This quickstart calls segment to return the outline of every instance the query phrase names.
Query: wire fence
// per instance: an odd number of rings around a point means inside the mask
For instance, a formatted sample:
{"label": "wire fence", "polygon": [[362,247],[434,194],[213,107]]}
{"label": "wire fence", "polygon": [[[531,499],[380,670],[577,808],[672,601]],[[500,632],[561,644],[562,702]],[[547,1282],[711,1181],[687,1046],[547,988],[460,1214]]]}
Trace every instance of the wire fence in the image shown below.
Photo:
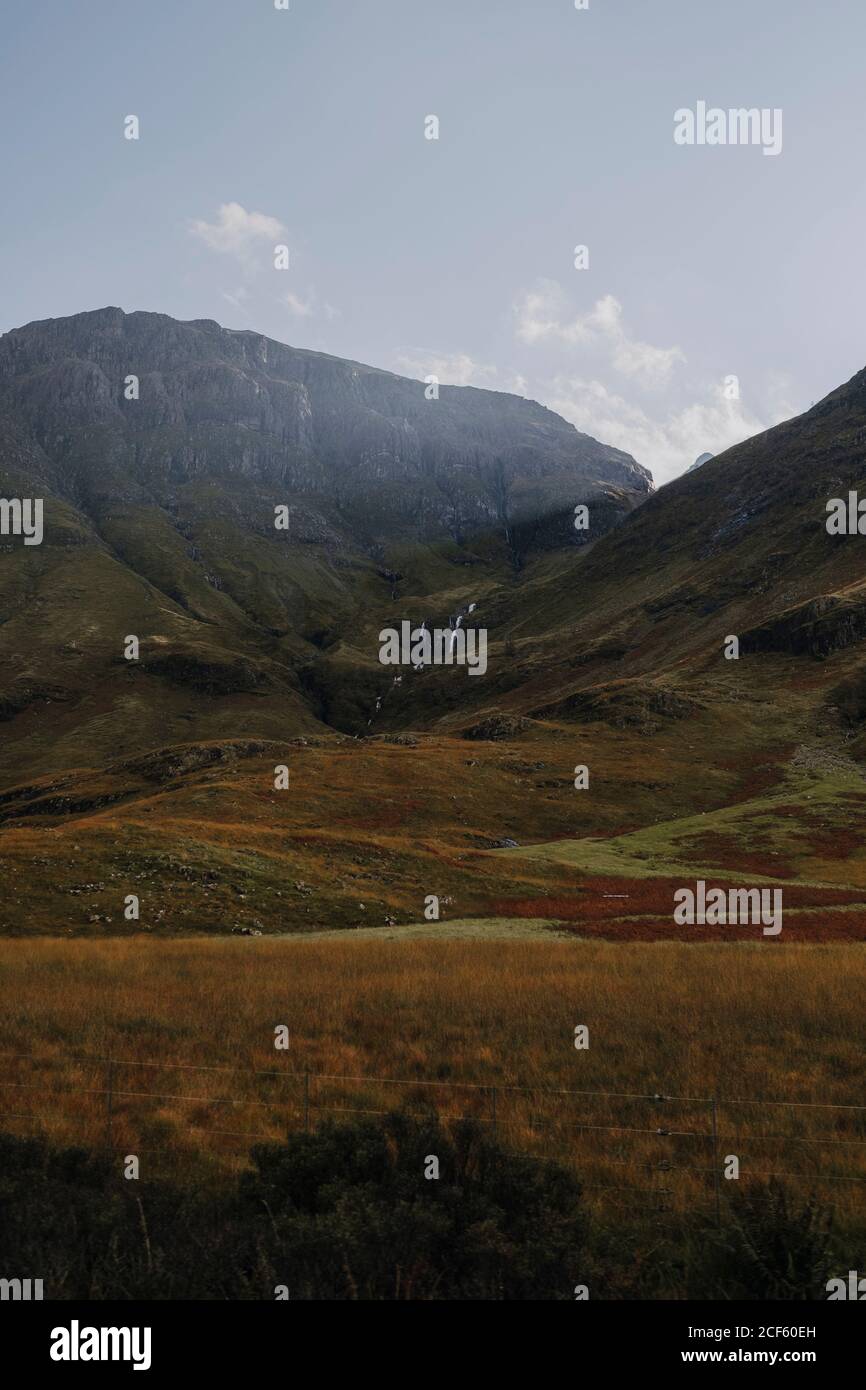
{"label": "wire fence", "polygon": [[633,1092],[591,1091],[431,1079],[332,1074],[274,1068],[209,1066],[172,1061],[0,1052],[0,1126],[34,1136],[138,1158],[148,1176],[201,1164],[212,1172],[233,1170],[249,1162],[251,1147],[315,1128],[326,1119],[380,1118],[397,1109],[425,1115],[434,1112],[446,1126],[469,1119],[487,1128],[508,1151],[535,1158],[554,1158],[577,1169],[590,1201],[634,1201],[656,1212],[693,1211],[697,1206],[719,1219],[726,1188],[774,1178],[861,1208],[866,1207],[866,1105]]}

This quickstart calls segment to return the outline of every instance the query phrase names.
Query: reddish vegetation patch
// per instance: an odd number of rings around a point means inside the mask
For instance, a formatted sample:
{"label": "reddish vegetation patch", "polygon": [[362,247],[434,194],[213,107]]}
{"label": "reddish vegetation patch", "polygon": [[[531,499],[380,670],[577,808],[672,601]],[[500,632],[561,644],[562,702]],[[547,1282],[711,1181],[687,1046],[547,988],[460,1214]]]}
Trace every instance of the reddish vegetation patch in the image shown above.
{"label": "reddish vegetation patch", "polygon": [[[642,879],[596,876],[575,887],[572,894],[531,898],[497,899],[491,903],[490,912],[495,915],[521,917],[555,916],[564,920],[589,917],[593,919],[673,911],[673,893],[680,888],[693,886],[697,880],[680,876]],[[824,888],[807,885],[794,885],[783,889],[785,904],[790,907],[860,904],[864,900],[856,890],[844,888]],[[762,887],[761,878],[756,878],[733,886],[729,881],[705,879],[708,888]]]}
{"label": "reddish vegetation patch", "polygon": [[[794,940],[809,941],[866,939],[866,904],[856,890],[795,886],[782,887],[783,929],[779,937],[764,939],[760,924],[748,925],[678,926],[673,919],[675,890],[694,886],[695,880],[664,878],[641,880],[598,877],[575,888],[573,895],[493,900],[485,910],[491,915],[506,917],[547,918],[571,926],[575,934],[622,940]],[[708,878],[707,891],[715,887],[727,890],[732,887],[759,888],[766,885],[758,878],[735,885]],[[820,912],[820,906],[852,905],[849,911]],[[789,909],[810,908],[817,910],[792,915]]]}
{"label": "reddish vegetation patch", "polygon": [[753,768],[742,781],[738,783],[736,792],[737,798],[746,801],[752,800],[778,785],[782,775],[782,765],[780,761],[761,764]]}
{"label": "reddish vegetation patch", "polygon": [[809,943],[839,941],[866,941],[866,911],[851,910],[846,912],[783,914],[783,925],[780,935],[764,937],[760,924],[740,926],[681,926],[673,922],[672,916],[666,920],[627,920],[602,924],[588,921],[573,925],[565,924],[560,928],[582,937],[614,939],[618,941],[646,941],[679,940],[693,942],[721,940],[735,942],[760,940],[770,943]]}
{"label": "reddish vegetation patch", "polygon": [[614,921],[604,924],[588,921],[577,924],[564,924],[559,929],[579,937],[615,940],[619,942],[632,941],[649,942],[679,940],[683,941],[742,940],[754,940],[760,933],[760,927],[735,927],[727,928],[715,927],[679,926],[670,918],[658,920],[653,919]]}
{"label": "reddish vegetation patch", "polygon": [[775,878],[787,879],[796,876],[796,869],[786,862],[780,853],[772,854],[769,849],[765,852],[744,851],[739,842],[732,838],[727,838],[714,834],[708,833],[682,842],[681,849],[706,863],[719,868],[726,868],[759,875],[769,874]]}
{"label": "reddish vegetation patch", "polygon": [[685,885],[678,879],[631,879],[609,878],[599,876],[575,887],[573,894],[566,896],[545,896],[534,898],[496,899],[489,908],[492,915],[511,917],[549,917],[564,921],[577,920],[601,920],[623,916],[672,911],[674,889]]}
{"label": "reddish vegetation patch", "polygon": [[862,941],[866,940],[866,908],[853,908],[847,911],[830,913],[812,912],[804,912],[784,918],[783,935],[792,940],[810,941],[841,940]]}
{"label": "reddish vegetation patch", "polygon": [[[642,821],[632,823],[626,823],[601,830],[590,830],[581,833],[580,838],[591,840],[604,840],[611,839],[636,832],[644,828]],[[552,834],[548,838],[549,842],[575,840],[575,831],[573,827],[561,832]]]}
{"label": "reddish vegetation patch", "polygon": [[736,800],[748,801],[771,789],[778,784],[782,777],[784,768],[795,747],[794,743],[779,749],[777,756],[767,758],[755,764],[743,776],[743,764],[741,756],[718,759],[716,764],[720,770],[731,774],[736,780]]}
{"label": "reddish vegetation patch", "polygon": [[825,828],[822,834],[811,830],[803,836],[806,843],[803,850],[810,855],[830,860],[847,859],[863,845],[863,835],[839,827],[831,830]]}

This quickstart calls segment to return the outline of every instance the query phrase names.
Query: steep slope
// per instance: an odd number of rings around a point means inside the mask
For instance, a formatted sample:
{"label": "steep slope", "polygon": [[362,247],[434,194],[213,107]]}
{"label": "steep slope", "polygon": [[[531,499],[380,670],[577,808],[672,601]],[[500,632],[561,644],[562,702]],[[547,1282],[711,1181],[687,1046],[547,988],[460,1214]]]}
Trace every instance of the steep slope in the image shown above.
{"label": "steep slope", "polygon": [[[12,416],[50,458],[56,483],[94,507],[151,502],[169,503],[178,488],[203,479],[236,478],[278,486],[284,494],[321,498],[358,540],[391,544],[399,537],[460,540],[470,533],[534,518],[580,500],[576,494],[610,482],[646,496],[651,476],[623,452],[598,444],[534,401],[491,391],[445,386],[429,401],[423,384],[360,364],[292,348],[253,333],[228,331],[211,321],[179,323],[163,315],[109,309],[28,325],[0,338],[0,413]],[[127,398],[129,376],[138,378],[137,399]]]}
{"label": "steep slope", "polygon": [[[473,568],[491,585],[518,571],[529,551],[572,547],[584,540],[569,524],[576,502],[595,499],[596,535],[618,521],[650,491],[649,475],[628,456],[588,438],[536,403],[493,392],[443,387],[438,400],[427,401],[423,385],[351,362],[286,347],[256,334],[230,332],[211,322],[180,323],[161,315],[107,309],[17,329],[0,339],[0,496],[44,498],[45,538],[38,547],[9,536],[0,549],[0,716],[5,722],[0,781],[79,764],[98,765],[121,750],[129,754],[173,740],[303,734],[330,720],[345,728],[363,723],[376,695],[376,646],[352,656],[352,640],[365,613],[405,594],[446,593]],[[347,637],[354,695],[345,711],[314,672],[326,648],[336,654]],[[126,635],[140,638],[141,660],[131,665],[122,656]],[[288,529],[277,529],[277,508],[288,508]]]}
{"label": "steep slope", "polygon": [[[866,629],[866,536],[827,534],[827,502],[856,490],[866,498],[866,372],[861,372],[806,414],[742,443],[665,487],[584,554],[558,557],[555,578],[537,565],[517,594],[500,596],[489,615],[513,654],[490,663],[492,674],[480,696],[504,695],[509,708],[521,713],[564,707],[572,697],[575,713],[628,697],[630,681],[639,705],[642,686],[662,681],[656,698],[663,704],[668,685],[734,681],[746,692],[754,680],[782,681],[786,658],[810,658],[798,667],[804,680],[829,689],[850,666],[859,668]],[[739,637],[740,661],[724,659],[726,637]]]}
{"label": "steep slope", "polygon": [[[631,477],[564,483],[555,461],[509,462],[535,489],[535,513],[502,515],[486,468],[474,456],[462,471],[440,440],[458,483],[457,502],[480,528],[457,538],[453,512],[395,506],[392,532],[364,502],[372,456],[360,448],[332,466],[355,500],[343,506],[317,490],[330,462],[301,445],[281,445],[284,472],[268,473],[275,435],[259,421],[224,422],[231,446],[221,455],[212,399],[187,389],[176,436],[155,421],[129,428],[117,400],[90,409],[81,393],[74,424],[27,400],[69,372],[50,332],[43,374],[33,346],[0,345],[18,361],[4,376],[2,447],[6,496],[45,489],[47,523],[41,547],[8,538],[0,555],[0,713],[0,866],[11,885],[0,922],[7,930],[289,930],[419,920],[428,893],[441,896],[443,915],[557,921],[586,934],[669,936],[672,887],[684,877],[786,885],[786,939],[861,938],[866,930],[866,622],[866,537],[827,535],[826,501],[866,487],[866,372],[801,417],[738,446],[642,501]],[[405,671],[398,682],[378,661],[378,631],[403,619],[441,623],[470,609],[489,637],[487,674],[474,680],[458,667]],[[142,925],[122,919],[123,894],[141,889]],[[575,532],[573,499],[584,483],[591,528]],[[277,503],[292,505],[290,533],[276,534],[270,520]],[[182,342],[211,339],[211,326],[174,325]],[[123,640],[139,635],[140,661],[124,661]],[[421,497],[424,471],[394,487]],[[274,767],[287,764],[290,787],[275,789]],[[575,767],[589,769],[589,787],[575,786]],[[725,659],[730,637],[739,638],[739,659]],[[418,387],[375,383],[373,393]]]}

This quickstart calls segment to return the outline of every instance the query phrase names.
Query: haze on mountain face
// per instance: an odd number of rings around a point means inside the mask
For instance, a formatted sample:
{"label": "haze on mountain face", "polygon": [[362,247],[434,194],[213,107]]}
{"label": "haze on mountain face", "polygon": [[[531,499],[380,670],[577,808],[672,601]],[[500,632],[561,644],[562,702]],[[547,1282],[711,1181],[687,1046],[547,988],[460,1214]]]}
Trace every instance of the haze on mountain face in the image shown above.
{"label": "haze on mountain face", "polygon": [[166,316],[109,309],[26,326],[0,338],[0,405],[54,461],[59,485],[87,489],[99,467],[99,450],[90,441],[73,467],[76,435],[102,426],[110,445],[113,498],[210,476],[229,475],[280,485],[286,494],[310,494],[351,511],[354,524],[368,541],[396,541],[401,533],[455,538],[496,525],[507,527],[579,501],[608,482],[643,496],[651,490],[651,477],[631,457],[581,434],[549,410],[514,395],[460,387],[425,388],[422,384],[360,364],[290,348],[254,333],[225,330],[212,320],[181,324]]}
{"label": "haze on mountain face", "polygon": [[[148,632],[139,667],[169,681],[141,691],[139,713],[122,735],[128,748],[190,735],[180,718],[209,725],[215,699],[252,700],[238,732],[305,732],[320,716],[339,729],[368,725],[376,646],[366,634],[368,610],[400,601],[452,605],[451,586],[512,584],[532,558],[594,543],[651,493],[652,479],[631,457],[588,437],[544,407],[513,395],[446,385],[433,394],[419,382],[204,321],[182,324],[166,316],[109,309],[24,326],[0,337],[0,486],[5,497],[39,498],[41,558],[21,569],[21,555],[6,554],[0,590],[12,610],[19,584],[33,585],[47,608],[39,634],[8,619],[0,625],[0,644],[8,656],[1,707],[13,718],[48,704],[72,706],[77,758],[96,685],[100,690],[93,757],[102,759],[107,702],[119,732],[132,690],[117,657],[117,631]],[[168,688],[194,696],[194,712],[181,714]],[[78,630],[86,612],[87,643],[63,642],[61,634]],[[457,629],[476,604],[475,597],[455,606]],[[63,735],[55,722],[50,755],[56,767]],[[28,756],[7,743],[10,770]],[[574,525],[580,507],[592,518],[585,532]]]}
{"label": "haze on mountain face", "polygon": [[[17,131],[4,150],[4,186],[13,198],[0,270],[0,330],[111,304],[212,321],[415,377],[517,392],[557,411],[584,433],[631,454],[662,483],[686,469],[703,447],[715,453],[801,410],[860,368],[861,247],[866,191],[846,174],[860,158],[861,53],[866,15],[859,0],[838,0],[831,25],[811,0],[730,0],[721,25],[713,9],[682,0],[656,6],[498,3],[490,11],[453,0],[428,8],[391,0],[360,7],[328,0],[276,12],[271,4],[148,5],[147,22],[110,0],[75,6],[14,6],[4,18],[3,128]],[[681,147],[674,143],[674,112],[699,101],[785,110],[785,140],[777,159],[750,148]],[[31,106],[34,70],[53,100]],[[827,303],[846,303],[851,312],[831,323]],[[288,249],[287,269],[274,269],[274,246]],[[139,139],[124,138],[129,114],[139,120]],[[727,377],[738,377],[739,397],[724,394]],[[439,120],[438,139],[425,139],[431,114]]]}

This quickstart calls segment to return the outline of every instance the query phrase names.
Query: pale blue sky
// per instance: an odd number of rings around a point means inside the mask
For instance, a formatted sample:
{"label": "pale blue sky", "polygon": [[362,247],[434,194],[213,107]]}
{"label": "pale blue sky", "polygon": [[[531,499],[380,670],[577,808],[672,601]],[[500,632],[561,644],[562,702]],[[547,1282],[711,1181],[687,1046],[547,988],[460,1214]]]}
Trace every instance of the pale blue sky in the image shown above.
{"label": "pale blue sky", "polygon": [[[563,0],[291,0],[287,14],[267,0],[43,0],[3,10],[0,68],[0,329],[110,304],[255,328],[275,338],[414,374],[522,392],[558,409],[581,428],[630,451],[663,482],[693,461],[808,405],[866,364],[863,262],[866,226],[864,54],[866,13],[862,0],[592,0],[586,12]],[[719,107],[782,108],[783,153],[772,159],[756,147],[682,148],[673,143],[674,111],[700,101]],[[291,270],[272,269],[274,240],[290,245]],[[424,118],[433,113],[442,122],[439,142],[424,140]],[[590,270],[573,269],[573,247],[590,246]],[[140,117],[140,141],[123,139],[124,116]],[[741,400],[723,399],[723,379],[738,376]]]}

